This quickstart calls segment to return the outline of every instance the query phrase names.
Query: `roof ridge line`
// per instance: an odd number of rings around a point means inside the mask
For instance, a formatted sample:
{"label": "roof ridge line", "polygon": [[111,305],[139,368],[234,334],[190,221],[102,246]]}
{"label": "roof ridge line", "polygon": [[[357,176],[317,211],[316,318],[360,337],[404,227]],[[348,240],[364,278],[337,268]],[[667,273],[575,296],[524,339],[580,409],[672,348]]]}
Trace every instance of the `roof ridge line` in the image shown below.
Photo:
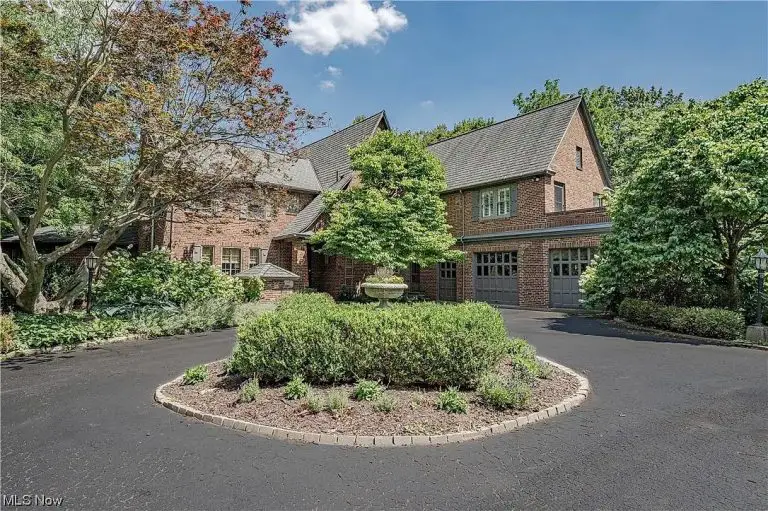
{"label": "roof ridge line", "polygon": [[385,111],[383,108],[382,110],[356,123],[353,123],[339,130],[308,144],[301,147],[295,150],[294,152],[297,152],[309,147],[326,139],[330,137],[338,134],[346,130],[359,124],[375,117],[383,115]]}
{"label": "roof ridge line", "polygon": [[437,142],[427,145],[427,147],[431,147],[441,143],[474,133],[479,131],[485,129],[507,122],[557,106],[576,99],[583,99],[582,95],[575,95],[573,96],[549,105],[502,120],[489,125],[443,139]]}

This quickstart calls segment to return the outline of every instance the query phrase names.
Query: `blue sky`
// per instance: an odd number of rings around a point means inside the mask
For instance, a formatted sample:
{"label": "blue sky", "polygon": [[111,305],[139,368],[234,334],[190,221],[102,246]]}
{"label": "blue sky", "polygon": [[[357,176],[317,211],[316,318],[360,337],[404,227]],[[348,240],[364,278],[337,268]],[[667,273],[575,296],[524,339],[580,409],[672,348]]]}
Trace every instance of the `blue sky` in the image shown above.
{"label": "blue sky", "polygon": [[688,97],[703,99],[719,96],[741,83],[768,76],[768,2],[693,3],[611,2],[398,2],[388,5],[357,0],[345,0],[340,4],[253,3],[252,13],[276,9],[290,12],[296,41],[272,52],[269,63],[275,68],[275,80],[285,85],[296,102],[316,113],[326,112],[331,126],[312,133],[305,141],[316,139],[348,124],[358,114],[371,114],[384,108],[395,129],[430,129],[440,122],[449,125],[471,116],[495,117],[498,121],[515,115],[514,95],[541,87],[546,78],[559,78],[564,92],[601,85],[656,85],[682,92]]}

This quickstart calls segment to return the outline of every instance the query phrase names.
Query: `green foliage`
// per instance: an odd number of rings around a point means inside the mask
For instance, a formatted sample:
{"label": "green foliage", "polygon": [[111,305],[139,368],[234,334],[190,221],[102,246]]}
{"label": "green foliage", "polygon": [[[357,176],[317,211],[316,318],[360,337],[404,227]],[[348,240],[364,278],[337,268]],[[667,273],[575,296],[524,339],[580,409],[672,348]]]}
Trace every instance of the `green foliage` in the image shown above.
{"label": "green foliage", "polygon": [[306,398],[305,408],[310,412],[316,414],[320,412],[324,409],[325,405],[324,401],[321,396],[315,393],[309,393]]}
{"label": "green foliage", "polygon": [[441,410],[451,413],[467,413],[467,401],[461,396],[456,388],[450,387],[448,390],[441,392],[438,396],[436,403],[436,407]]}
{"label": "green foliage", "polygon": [[200,332],[233,326],[236,303],[223,299],[200,302],[192,302],[185,305],[176,312],[169,312],[164,310],[148,309],[140,310],[130,317],[130,331],[143,336],[155,337]]}
{"label": "green foliage", "polygon": [[294,376],[286,385],[284,391],[284,396],[289,400],[300,399],[306,397],[310,391],[310,387],[301,376]]}
{"label": "green foliage", "polygon": [[323,244],[322,252],[342,255],[378,266],[394,269],[402,269],[414,262],[428,267],[440,261],[461,259],[463,253],[451,249],[455,242],[446,219],[446,206],[439,194],[446,188],[444,168],[438,159],[413,135],[381,131],[350,151],[351,167],[361,177],[361,186],[339,191],[332,191],[324,193],[324,204],[330,218],[328,225],[313,236],[312,243]]}
{"label": "green foliage", "polygon": [[208,375],[208,368],[204,365],[200,364],[186,369],[182,378],[182,385],[195,385],[203,382],[207,379]]}
{"label": "green foliage", "polygon": [[72,313],[68,314],[46,315],[36,315],[18,314],[15,319],[19,327],[17,338],[20,347],[29,348],[47,348],[59,345],[70,345],[93,340],[101,340],[126,335],[130,330],[130,322],[122,318],[96,318],[92,320],[86,319],[82,313]]}
{"label": "green foliage", "polygon": [[418,137],[425,145],[433,144],[443,140],[457,136],[491,125],[495,122],[493,118],[485,118],[479,117],[477,118],[469,118],[456,123],[453,128],[449,130],[445,124],[440,124],[431,130],[414,132],[414,136]]}
{"label": "green foliage", "polygon": [[264,290],[265,286],[264,282],[260,278],[256,277],[252,278],[243,279],[242,285],[243,283],[244,293],[245,297],[248,301],[255,302],[259,300]]}
{"label": "green foliage", "polygon": [[509,362],[512,369],[512,373],[514,378],[527,383],[532,383],[538,378],[547,378],[551,376],[552,370],[551,366],[538,360],[536,356],[536,352],[535,348],[522,338],[515,338],[508,341],[507,346],[507,352],[510,358]]}
{"label": "green foliage", "polygon": [[343,392],[334,390],[329,392],[325,401],[325,409],[333,414],[340,415],[349,407],[349,403],[347,395]]}
{"label": "green foliage", "polygon": [[382,394],[383,390],[380,384],[375,381],[362,379],[364,380],[359,380],[355,386],[352,394],[355,400],[362,401],[372,401],[380,395]]}
{"label": "green foliage", "polygon": [[14,321],[13,316],[12,315],[0,315],[0,353],[8,353],[15,350],[17,346],[16,341],[16,337],[19,329],[17,324]]}
{"label": "green foliage", "polygon": [[245,302],[236,306],[233,321],[235,325],[239,325],[243,324],[251,318],[275,309],[276,305],[274,302]]}
{"label": "green foliage", "polygon": [[239,398],[239,402],[243,403],[247,403],[252,402],[257,399],[261,392],[257,378],[252,378],[242,385],[240,389]]}
{"label": "green foliage", "polygon": [[370,275],[365,278],[365,283],[379,283],[396,284],[400,284],[404,283],[403,277],[399,275],[392,275],[384,277],[375,275]]}
{"label": "green foliage", "polygon": [[142,305],[164,303],[179,305],[213,299],[222,299],[241,303],[244,297],[243,284],[241,280],[224,274],[212,265],[172,259],[169,252],[157,249],[135,257],[122,250],[111,253],[104,262],[104,274],[97,283],[95,290],[97,301],[102,304],[123,304],[128,303]]}
{"label": "green foliage", "polygon": [[735,309],[742,305],[742,275],[751,255],[768,240],[768,81],[754,80],[715,100],[696,104],[671,106],[662,114],[656,126],[649,134],[634,174],[614,194],[608,205],[614,227],[601,244],[600,255],[581,279],[587,306],[615,311],[625,297],[645,299],[676,306],[724,306]]}
{"label": "green foliage", "polygon": [[381,393],[373,402],[373,407],[375,411],[383,413],[390,413],[396,409],[398,405],[397,401],[392,395],[385,393]]}
{"label": "green foliage", "polygon": [[358,115],[353,119],[351,124],[356,124],[363,121],[363,120],[367,119],[368,116],[361,114],[359,115]]}
{"label": "green foliage", "polygon": [[525,407],[530,400],[532,394],[530,386],[524,382],[511,377],[507,377],[492,373],[488,373],[482,377],[477,386],[477,392],[484,402],[491,407],[502,410],[507,409],[520,409]]}
{"label": "green foliage", "polygon": [[432,303],[398,304],[384,310],[368,305],[337,305],[324,295],[304,294],[281,301],[276,312],[267,313],[255,318],[238,328],[238,340],[233,355],[233,365],[240,374],[258,374],[263,381],[279,381],[298,374],[313,383],[351,381],[360,378],[403,384],[472,386],[479,376],[499,363],[506,351],[507,337],[503,321],[498,311],[485,303],[439,304]]}
{"label": "green foliage", "polygon": [[742,315],[733,311],[722,309],[692,307],[686,308],[660,305],[650,301],[631,299],[625,299],[621,304],[618,311],[619,317],[633,323],[696,336],[732,340],[743,338],[746,326]]}

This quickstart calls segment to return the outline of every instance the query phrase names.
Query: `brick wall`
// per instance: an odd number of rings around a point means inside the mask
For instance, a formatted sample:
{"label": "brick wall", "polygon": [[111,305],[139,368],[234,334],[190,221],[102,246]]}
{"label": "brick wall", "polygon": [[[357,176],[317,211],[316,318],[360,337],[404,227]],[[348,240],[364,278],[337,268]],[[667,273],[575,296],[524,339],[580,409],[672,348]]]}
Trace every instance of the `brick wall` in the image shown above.
{"label": "brick wall", "polygon": [[[294,292],[295,282],[291,281],[277,280],[267,280],[264,282],[265,286],[259,301],[275,301]],[[285,282],[290,282],[293,284],[288,284]]]}
{"label": "brick wall", "polygon": [[[155,228],[155,245],[170,248],[173,256],[182,259],[191,259],[194,245],[214,246],[213,265],[221,266],[222,248],[239,248],[241,252],[241,269],[247,268],[249,263],[249,252],[252,247],[267,250],[267,261],[290,270],[292,259],[292,243],[273,239],[295,218],[296,214],[287,212],[284,206],[289,197],[295,197],[304,208],[314,197],[310,194],[290,191],[287,198],[281,194],[279,201],[267,199],[273,207],[271,214],[265,219],[242,219],[239,203],[225,203],[219,213],[215,214],[189,211],[176,207],[166,213],[165,219],[157,220]],[[149,243],[150,227],[149,223],[144,223],[139,230],[140,247],[144,250],[151,248]]]}
{"label": "brick wall", "polygon": [[[550,169],[554,172],[555,176],[547,176],[545,183],[545,203],[547,212],[554,212],[554,181],[565,184],[566,196],[566,210],[591,208],[594,204],[593,199],[594,193],[601,193],[608,184],[604,179],[599,167],[596,150],[586,127],[586,120],[580,107],[571,121],[550,165]],[[582,171],[576,168],[576,146],[582,147]]]}

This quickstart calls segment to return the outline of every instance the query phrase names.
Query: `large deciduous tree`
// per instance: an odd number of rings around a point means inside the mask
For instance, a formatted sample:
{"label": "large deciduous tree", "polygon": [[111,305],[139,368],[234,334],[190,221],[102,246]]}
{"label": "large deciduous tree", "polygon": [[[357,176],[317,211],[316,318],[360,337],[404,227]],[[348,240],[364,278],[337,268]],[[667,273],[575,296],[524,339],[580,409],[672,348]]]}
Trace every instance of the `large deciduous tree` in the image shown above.
{"label": "large deciduous tree", "polygon": [[[624,86],[619,89],[602,85],[594,89],[582,88],[577,93],[585,98],[591,114],[597,137],[601,144],[604,155],[611,170],[614,184],[618,185],[634,171],[640,158],[647,149],[643,144],[649,132],[653,130],[662,112],[671,107],[684,103],[682,94],[656,87],[645,88],[634,86]],[[546,80],[543,91],[535,90],[526,95],[519,94],[513,99],[513,103],[522,114],[560,102],[573,95],[561,91],[558,80]]]}
{"label": "large deciduous tree", "polygon": [[[3,167],[2,221],[20,237],[21,265],[4,255],[0,259],[2,283],[23,311],[38,312],[67,307],[83,287],[84,267],[54,299],[48,300],[40,293],[46,268],[97,235],[96,255],[102,255],[129,225],[149,218],[172,205],[209,198],[224,190],[234,179],[248,181],[259,168],[248,160],[244,147],[255,147],[290,152],[298,130],[311,127],[318,120],[293,104],[285,90],[272,80],[273,70],[265,65],[268,44],[281,47],[288,32],[282,14],[245,15],[246,0],[239,15],[198,0],[52,0],[48,2],[32,1],[0,4],[2,28],[2,89],[0,155]],[[39,253],[34,240],[35,229],[48,223],[67,225],[80,224],[72,241],[48,253]]]}
{"label": "large deciduous tree", "polygon": [[597,263],[588,272],[583,282],[588,301],[593,305],[615,308],[625,296],[647,298],[671,304],[690,305],[724,305],[737,309],[743,301],[739,275],[748,268],[749,257],[768,242],[768,81],[759,79],[739,87],[718,99],[700,103],[674,105],[661,114],[654,128],[646,135],[636,171],[616,191],[609,206],[614,230],[605,237]]}
{"label": "large deciduous tree", "polygon": [[445,205],[439,194],[446,188],[444,168],[438,159],[414,135],[382,131],[350,151],[352,169],[359,176],[360,184],[343,191],[325,192],[324,197],[325,208],[330,217],[328,224],[310,240],[321,245],[322,252],[342,255],[381,267],[395,270],[406,268],[411,262],[427,266],[441,261],[461,259],[463,253],[451,249],[456,239],[449,233]]}

